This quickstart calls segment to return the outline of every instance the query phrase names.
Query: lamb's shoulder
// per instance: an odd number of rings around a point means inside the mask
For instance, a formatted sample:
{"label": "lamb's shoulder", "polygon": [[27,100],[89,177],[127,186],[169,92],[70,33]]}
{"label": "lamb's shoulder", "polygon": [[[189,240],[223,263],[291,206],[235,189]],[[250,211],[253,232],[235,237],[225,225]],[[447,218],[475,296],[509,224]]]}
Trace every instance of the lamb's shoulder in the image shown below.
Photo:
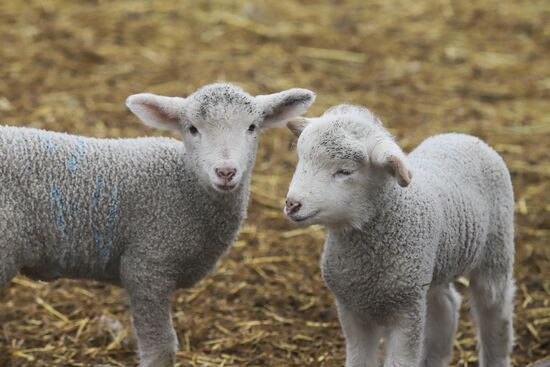
{"label": "lamb's shoulder", "polygon": [[[322,271],[324,280],[340,301],[352,310],[369,313],[373,317],[380,320],[388,318],[400,311],[423,293],[430,284],[439,229],[434,209],[427,198],[408,205],[392,208],[364,228],[351,230],[344,232],[328,232],[322,263]],[[402,215],[396,218],[394,210],[400,210]]]}

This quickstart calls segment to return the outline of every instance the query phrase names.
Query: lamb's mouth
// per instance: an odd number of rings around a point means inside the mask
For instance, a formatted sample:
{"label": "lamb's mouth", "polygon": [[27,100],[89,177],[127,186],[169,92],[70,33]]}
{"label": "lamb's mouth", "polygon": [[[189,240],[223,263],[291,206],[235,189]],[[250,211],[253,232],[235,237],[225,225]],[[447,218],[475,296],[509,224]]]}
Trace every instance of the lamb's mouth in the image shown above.
{"label": "lamb's mouth", "polygon": [[308,215],[299,217],[295,216],[290,216],[290,219],[298,223],[303,222],[307,220],[311,219],[317,215],[318,213],[319,215],[320,210],[318,210]]}
{"label": "lamb's mouth", "polygon": [[217,190],[221,192],[230,192],[234,190],[235,190],[238,185],[239,184],[228,184],[224,185],[218,184],[216,184],[214,185]]}

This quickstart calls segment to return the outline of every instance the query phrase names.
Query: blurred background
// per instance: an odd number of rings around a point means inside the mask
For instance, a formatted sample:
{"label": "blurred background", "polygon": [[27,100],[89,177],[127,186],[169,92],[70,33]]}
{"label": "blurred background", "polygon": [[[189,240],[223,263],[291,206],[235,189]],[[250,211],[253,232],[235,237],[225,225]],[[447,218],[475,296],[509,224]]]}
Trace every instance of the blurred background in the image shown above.
{"label": "blurred background", "polygon": [[[364,105],[380,116],[407,152],[431,134],[452,131],[466,132],[485,139],[504,157],[511,171],[516,194],[517,250],[515,274],[517,281],[514,366],[526,366],[550,355],[550,2],[546,0],[358,0],[198,1],[4,0],[0,2],[0,123],[40,128],[99,137],[129,137],[160,134],[139,124],[123,103],[127,95],[145,91],[167,95],[187,95],[204,84],[219,81],[234,81],[253,94],[269,93],[292,87],[310,88],[318,93],[318,100],[308,115],[315,116],[336,103],[347,102]],[[182,366],[343,366],[344,346],[332,299],[320,278],[319,261],[324,235],[322,227],[296,228],[282,216],[283,202],[296,159],[290,132],[270,130],[263,135],[253,183],[249,217],[232,251],[220,263],[216,271],[194,289],[178,291],[174,296],[174,321],[181,345],[177,363]],[[0,366],[127,366],[137,363],[125,294],[117,288],[87,281],[61,281],[45,284],[18,277],[0,292]],[[477,366],[475,334],[466,296],[454,351],[453,366]],[[464,295],[468,281],[461,278],[457,285]]]}

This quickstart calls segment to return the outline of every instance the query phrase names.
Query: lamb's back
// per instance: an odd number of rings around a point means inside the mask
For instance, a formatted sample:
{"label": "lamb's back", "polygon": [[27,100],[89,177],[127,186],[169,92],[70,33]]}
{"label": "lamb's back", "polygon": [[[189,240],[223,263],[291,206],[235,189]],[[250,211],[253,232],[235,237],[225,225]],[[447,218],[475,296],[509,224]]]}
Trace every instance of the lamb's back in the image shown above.
{"label": "lamb's back", "polygon": [[433,136],[425,140],[414,150],[408,156],[409,160],[414,167],[422,171],[437,175],[443,181],[449,181],[458,183],[466,190],[477,190],[482,193],[492,195],[493,191],[488,190],[487,184],[495,185],[497,190],[508,189],[509,173],[501,157],[488,145],[479,138],[464,134],[450,133]]}

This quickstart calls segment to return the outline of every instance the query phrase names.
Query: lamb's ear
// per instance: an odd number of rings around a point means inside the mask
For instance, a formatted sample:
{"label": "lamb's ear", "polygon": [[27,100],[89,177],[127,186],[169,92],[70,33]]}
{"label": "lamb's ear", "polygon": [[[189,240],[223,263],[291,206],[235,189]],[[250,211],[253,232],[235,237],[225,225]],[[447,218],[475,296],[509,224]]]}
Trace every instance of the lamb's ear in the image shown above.
{"label": "lamb's ear", "polygon": [[378,141],[375,145],[370,154],[372,164],[385,170],[391,175],[395,177],[398,183],[402,187],[406,187],[411,183],[412,177],[412,173],[409,167],[406,156],[398,145],[393,140],[386,138]]}
{"label": "lamb's ear", "polygon": [[258,104],[263,113],[264,120],[262,124],[262,128],[283,127],[290,118],[299,116],[306,112],[315,100],[316,96],[314,92],[306,89],[295,88],[278,93],[267,95],[262,95],[255,97]]}
{"label": "lamb's ear", "polygon": [[302,132],[309,123],[308,119],[301,117],[297,117],[295,118],[291,118],[287,123],[287,127],[296,137],[300,136]]}
{"label": "lamb's ear", "polygon": [[158,129],[177,130],[181,128],[181,116],[184,105],[184,98],[178,97],[170,97],[160,96],[148,93],[142,93],[129,96],[126,100],[126,105],[144,124]]}

